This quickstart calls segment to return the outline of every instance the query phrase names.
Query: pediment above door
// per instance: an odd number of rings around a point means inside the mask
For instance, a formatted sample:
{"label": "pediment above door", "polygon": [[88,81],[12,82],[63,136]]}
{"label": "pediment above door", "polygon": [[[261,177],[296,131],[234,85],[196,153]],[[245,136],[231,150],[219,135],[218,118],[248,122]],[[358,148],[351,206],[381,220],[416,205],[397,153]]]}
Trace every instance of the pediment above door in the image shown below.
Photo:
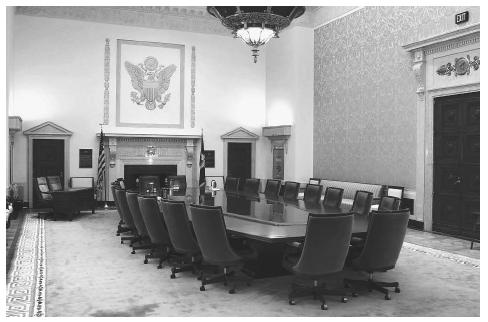
{"label": "pediment above door", "polygon": [[223,140],[228,139],[242,139],[253,140],[257,140],[259,139],[259,135],[257,135],[250,131],[242,127],[239,127],[235,129],[222,135],[221,137]]}
{"label": "pediment above door", "polygon": [[28,136],[33,135],[65,136],[70,136],[74,133],[52,122],[48,121],[41,124],[24,131],[23,133]]}

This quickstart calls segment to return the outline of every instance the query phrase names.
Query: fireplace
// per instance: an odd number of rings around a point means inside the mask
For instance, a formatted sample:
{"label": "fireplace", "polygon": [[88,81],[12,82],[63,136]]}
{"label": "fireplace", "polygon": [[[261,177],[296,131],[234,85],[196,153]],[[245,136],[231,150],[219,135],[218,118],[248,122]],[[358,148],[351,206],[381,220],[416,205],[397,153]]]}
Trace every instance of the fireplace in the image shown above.
{"label": "fireplace", "polygon": [[177,164],[173,165],[124,165],[124,182],[127,189],[137,189],[137,179],[144,176],[153,176],[157,178],[156,186],[160,187],[164,186],[164,182],[167,176],[177,175]]}

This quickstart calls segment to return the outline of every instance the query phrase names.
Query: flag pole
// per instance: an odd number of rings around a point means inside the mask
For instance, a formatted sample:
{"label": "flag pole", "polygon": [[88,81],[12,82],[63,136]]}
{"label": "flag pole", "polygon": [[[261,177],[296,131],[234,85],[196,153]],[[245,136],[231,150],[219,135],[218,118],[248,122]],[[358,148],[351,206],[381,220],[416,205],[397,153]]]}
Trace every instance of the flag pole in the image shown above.
{"label": "flag pole", "polygon": [[[108,209],[107,199],[106,178],[106,167],[105,167],[103,175],[103,188],[104,192],[103,197],[105,202],[104,205],[104,209]],[[99,123],[101,129],[101,133],[103,133],[103,123]],[[105,150],[104,148],[104,152],[105,154]],[[104,142],[101,143],[104,144]]]}

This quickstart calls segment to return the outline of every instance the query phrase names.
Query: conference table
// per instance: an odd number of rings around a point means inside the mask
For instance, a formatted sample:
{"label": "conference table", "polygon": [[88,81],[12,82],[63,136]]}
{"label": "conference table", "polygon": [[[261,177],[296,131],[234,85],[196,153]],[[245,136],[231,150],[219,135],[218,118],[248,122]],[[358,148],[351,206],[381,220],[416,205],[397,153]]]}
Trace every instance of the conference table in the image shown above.
{"label": "conference table", "polygon": [[[286,244],[297,241],[304,241],[309,213],[328,216],[348,213],[350,206],[343,208],[331,208],[325,207],[321,204],[307,204],[303,200],[289,201],[285,200],[281,197],[275,198],[270,198],[261,193],[253,195],[249,194],[226,192],[222,190],[207,190],[202,194],[198,188],[188,188],[183,192],[173,192],[167,194],[167,198],[171,200],[186,201],[188,216],[191,222],[191,212],[189,208],[190,204],[197,204],[209,206],[221,206],[227,231],[233,236],[247,239],[248,243],[258,252],[257,262],[248,265],[247,269],[255,278],[287,274],[281,266],[281,261]],[[367,231],[368,220],[367,216],[354,215],[352,233],[362,233]]]}

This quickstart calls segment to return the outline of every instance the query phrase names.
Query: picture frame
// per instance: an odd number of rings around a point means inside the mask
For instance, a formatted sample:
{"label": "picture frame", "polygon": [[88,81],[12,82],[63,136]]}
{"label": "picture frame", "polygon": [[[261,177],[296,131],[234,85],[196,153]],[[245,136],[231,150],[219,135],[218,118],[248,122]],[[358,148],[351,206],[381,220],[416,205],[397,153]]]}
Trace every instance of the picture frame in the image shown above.
{"label": "picture frame", "polygon": [[143,127],[184,128],[185,66],[185,45],[177,44],[117,39],[117,60],[116,109],[116,127]]}

